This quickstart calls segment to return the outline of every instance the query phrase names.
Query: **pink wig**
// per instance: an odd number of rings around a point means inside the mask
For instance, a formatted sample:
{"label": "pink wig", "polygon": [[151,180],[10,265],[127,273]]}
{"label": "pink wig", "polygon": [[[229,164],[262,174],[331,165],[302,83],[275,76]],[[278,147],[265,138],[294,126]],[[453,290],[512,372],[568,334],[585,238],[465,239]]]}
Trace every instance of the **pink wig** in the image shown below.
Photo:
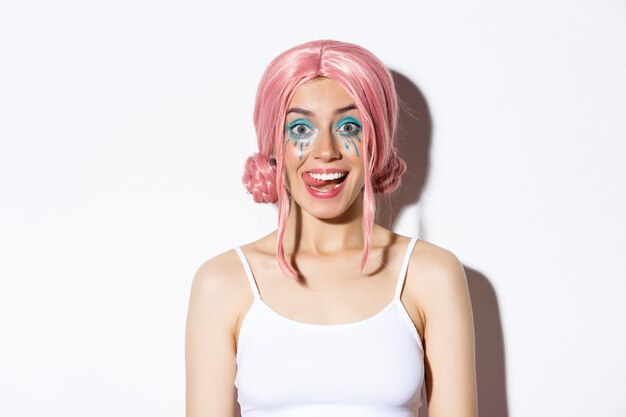
{"label": "pink wig", "polygon": [[400,184],[400,178],[406,169],[406,163],[397,155],[394,140],[397,122],[398,103],[393,80],[391,74],[378,58],[364,48],[353,44],[328,40],[319,40],[305,43],[285,51],[270,63],[263,75],[257,92],[254,113],[254,122],[256,130],[259,152],[247,159],[243,181],[256,202],[278,203],[278,225],[277,256],[280,267],[288,275],[295,278],[300,275],[286,258],[283,246],[283,238],[290,206],[290,198],[284,184],[284,171],[283,160],[285,144],[284,123],[289,103],[299,86],[318,77],[325,77],[333,80],[342,86],[352,98],[360,114],[363,127],[363,158],[365,169],[365,181],[363,203],[363,225],[364,245],[361,263],[361,269],[365,265],[368,255],[376,208],[374,193],[386,193],[396,190]]}

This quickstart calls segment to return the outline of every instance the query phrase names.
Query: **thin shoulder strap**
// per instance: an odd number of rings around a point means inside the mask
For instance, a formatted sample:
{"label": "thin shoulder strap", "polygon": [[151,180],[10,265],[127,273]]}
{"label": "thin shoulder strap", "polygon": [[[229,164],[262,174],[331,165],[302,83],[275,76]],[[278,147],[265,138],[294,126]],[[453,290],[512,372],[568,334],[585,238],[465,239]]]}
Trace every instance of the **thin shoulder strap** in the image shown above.
{"label": "thin shoulder strap", "polygon": [[237,246],[234,248],[238,255],[244,267],[248,281],[249,281],[255,299],[261,299],[259,292],[256,282],[252,274],[252,272],[248,262],[241,248]]}
{"label": "thin shoulder strap", "polygon": [[395,298],[399,300],[401,293],[406,276],[409,261],[414,247],[418,239],[416,238],[412,238],[409,243],[407,247],[403,262],[401,267],[399,276],[397,280],[397,284],[395,294]]}

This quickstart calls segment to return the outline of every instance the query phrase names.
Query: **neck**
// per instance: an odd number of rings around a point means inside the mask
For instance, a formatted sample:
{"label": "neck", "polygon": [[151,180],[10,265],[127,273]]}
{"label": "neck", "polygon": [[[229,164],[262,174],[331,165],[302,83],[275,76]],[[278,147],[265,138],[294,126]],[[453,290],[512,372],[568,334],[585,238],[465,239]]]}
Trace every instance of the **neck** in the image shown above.
{"label": "neck", "polygon": [[362,228],[363,215],[362,194],[354,202],[348,210],[339,217],[331,219],[321,219],[314,217],[292,201],[291,207],[288,217],[283,241],[286,252],[291,253],[298,252],[312,254],[335,254],[342,250],[349,249],[359,249],[363,247],[364,239]]}

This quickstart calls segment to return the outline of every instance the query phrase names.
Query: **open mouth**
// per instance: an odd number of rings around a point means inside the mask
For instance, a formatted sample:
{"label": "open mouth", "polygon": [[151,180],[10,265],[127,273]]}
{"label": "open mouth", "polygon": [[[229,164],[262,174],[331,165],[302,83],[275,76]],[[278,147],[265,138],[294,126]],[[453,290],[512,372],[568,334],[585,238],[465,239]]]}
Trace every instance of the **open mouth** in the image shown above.
{"label": "open mouth", "polygon": [[344,182],[348,175],[348,171],[339,171],[327,173],[312,172],[308,171],[302,175],[305,184],[314,190],[323,193],[329,192],[336,189]]}

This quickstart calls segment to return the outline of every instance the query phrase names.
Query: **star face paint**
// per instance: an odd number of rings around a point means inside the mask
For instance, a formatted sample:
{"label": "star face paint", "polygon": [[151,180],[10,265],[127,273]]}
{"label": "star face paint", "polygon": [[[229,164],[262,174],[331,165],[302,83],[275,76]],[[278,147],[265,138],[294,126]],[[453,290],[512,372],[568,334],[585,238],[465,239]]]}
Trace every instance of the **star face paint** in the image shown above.
{"label": "star face paint", "polygon": [[287,125],[286,130],[287,138],[286,145],[292,140],[294,147],[299,145],[299,158],[302,159],[303,153],[303,146],[309,146],[313,136],[317,134],[317,130],[307,119],[296,119]]}
{"label": "star face paint", "polygon": [[362,130],[361,124],[358,120],[353,117],[346,117],[339,122],[336,127],[336,131],[344,142],[344,146],[347,151],[351,150],[350,149],[350,145],[352,145],[357,157],[359,157],[359,152],[355,140],[361,143],[360,134]]}

